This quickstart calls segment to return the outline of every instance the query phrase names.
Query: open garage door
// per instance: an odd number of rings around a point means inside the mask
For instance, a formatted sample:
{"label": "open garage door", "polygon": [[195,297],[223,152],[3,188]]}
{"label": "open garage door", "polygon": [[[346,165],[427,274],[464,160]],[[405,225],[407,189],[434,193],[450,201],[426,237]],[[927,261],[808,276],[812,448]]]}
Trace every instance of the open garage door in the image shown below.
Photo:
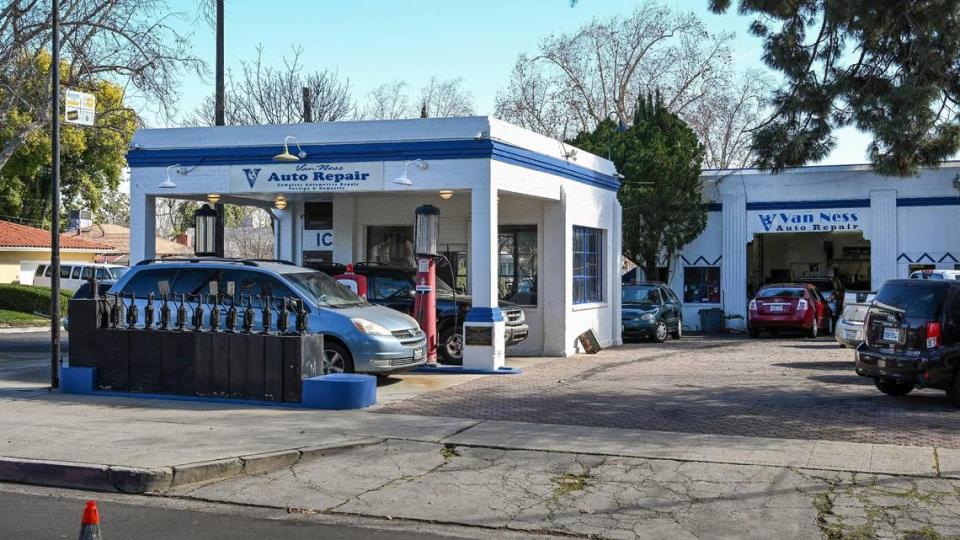
{"label": "open garage door", "polygon": [[754,234],[753,240],[747,244],[747,261],[748,269],[747,284],[748,292],[751,297],[758,288],[768,283],[786,283],[802,278],[826,276],[838,278],[846,290],[870,290],[870,241],[864,238],[862,232],[852,232],[824,232],[766,233]]}

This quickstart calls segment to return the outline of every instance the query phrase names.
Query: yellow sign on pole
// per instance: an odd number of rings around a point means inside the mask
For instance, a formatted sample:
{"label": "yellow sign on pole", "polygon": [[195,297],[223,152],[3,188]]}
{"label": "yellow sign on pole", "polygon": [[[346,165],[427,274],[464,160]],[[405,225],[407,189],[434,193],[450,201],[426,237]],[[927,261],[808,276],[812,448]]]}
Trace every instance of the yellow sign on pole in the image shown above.
{"label": "yellow sign on pole", "polygon": [[65,94],[65,100],[64,121],[73,124],[92,126],[95,121],[95,117],[96,97],[92,94],[81,92],[74,90],[67,90]]}

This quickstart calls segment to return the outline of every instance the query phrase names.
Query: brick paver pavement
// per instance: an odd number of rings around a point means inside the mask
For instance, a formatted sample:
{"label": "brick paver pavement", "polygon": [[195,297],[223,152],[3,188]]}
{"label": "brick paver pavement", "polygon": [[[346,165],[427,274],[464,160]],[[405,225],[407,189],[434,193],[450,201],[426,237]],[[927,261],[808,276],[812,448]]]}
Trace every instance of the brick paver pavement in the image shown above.
{"label": "brick paver pavement", "polygon": [[853,373],[853,350],[841,348],[829,338],[752,340],[730,337],[686,337],[660,345],[643,343],[631,344],[592,356],[585,355],[556,360],[530,367],[520,376],[489,376],[382,407],[378,412],[671,431],[782,438],[817,439],[888,444],[921,445],[960,448],[960,411],[949,404],[944,393],[925,389],[900,398],[889,397],[876,390],[871,381]]}

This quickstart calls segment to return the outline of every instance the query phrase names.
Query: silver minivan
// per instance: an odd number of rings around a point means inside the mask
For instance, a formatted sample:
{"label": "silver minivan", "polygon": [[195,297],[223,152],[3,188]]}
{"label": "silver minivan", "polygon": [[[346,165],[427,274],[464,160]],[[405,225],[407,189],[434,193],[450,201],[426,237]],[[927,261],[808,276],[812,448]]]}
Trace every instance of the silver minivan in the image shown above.
{"label": "silver minivan", "polygon": [[[119,279],[128,268],[127,266],[109,264],[76,262],[62,262],[60,266],[59,281],[61,289],[76,291],[85,283],[90,281],[95,276],[98,281],[115,280]],[[43,287],[51,287],[52,275],[52,266],[48,264],[40,264],[34,274],[33,285]]]}
{"label": "silver minivan", "polygon": [[859,291],[846,291],[844,299],[844,307],[841,315],[837,321],[834,334],[836,340],[841,346],[855,348],[864,341],[863,327],[866,314],[876,294],[875,292]]}

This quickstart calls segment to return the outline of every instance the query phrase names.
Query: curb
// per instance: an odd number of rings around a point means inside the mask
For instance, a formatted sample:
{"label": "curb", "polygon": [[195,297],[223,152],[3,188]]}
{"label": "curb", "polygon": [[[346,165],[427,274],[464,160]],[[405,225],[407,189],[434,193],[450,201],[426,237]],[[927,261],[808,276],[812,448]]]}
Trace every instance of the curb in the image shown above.
{"label": "curb", "polygon": [[0,334],[10,334],[29,333],[50,332],[51,328],[48,326],[46,327],[0,327]]}
{"label": "curb", "polygon": [[116,492],[132,494],[160,492],[190,484],[213,481],[248,474],[260,474],[289,467],[301,461],[342,453],[383,442],[385,438],[367,437],[339,443],[290,449],[158,468],[143,468],[22,458],[0,457],[0,482],[7,482],[104,492]]}

